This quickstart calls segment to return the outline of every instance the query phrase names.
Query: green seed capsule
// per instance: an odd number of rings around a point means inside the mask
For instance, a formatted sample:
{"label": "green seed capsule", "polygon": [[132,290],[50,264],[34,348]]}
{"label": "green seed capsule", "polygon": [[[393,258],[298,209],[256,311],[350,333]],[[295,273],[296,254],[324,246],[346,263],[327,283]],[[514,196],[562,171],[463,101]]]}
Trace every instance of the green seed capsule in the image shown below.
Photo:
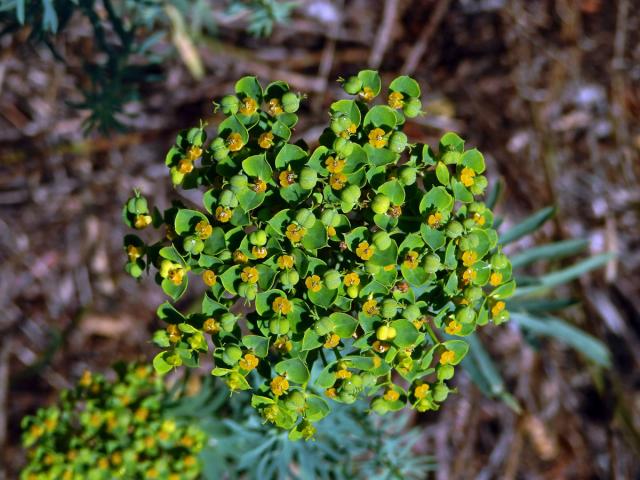
{"label": "green seed capsule", "polygon": [[276,319],[272,319],[269,323],[269,329],[272,334],[279,335],[283,335],[289,332],[290,328],[290,324],[288,319],[284,318],[280,318]]}
{"label": "green seed capsule", "polygon": [[171,179],[173,185],[179,185],[183,182],[185,175],[185,174],[182,173],[178,171],[177,167],[171,167],[170,171]]}
{"label": "green seed capsule", "polygon": [[471,243],[468,238],[462,236],[459,240],[458,247],[459,247],[461,251],[467,251],[471,249]]}
{"label": "green seed capsule", "polygon": [[283,95],[282,100],[282,105],[285,112],[290,113],[294,113],[298,111],[300,104],[300,97],[292,92],[288,92]]}
{"label": "green seed capsule", "polygon": [[367,273],[371,275],[375,275],[382,271],[382,266],[373,263],[369,261],[365,262],[365,269]]}
{"label": "green seed capsule", "polygon": [[257,294],[257,284],[252,284],[245,282],[241,282],[238,288],[238,295],[250,301],[252,301],[256,298]]}
{"label": "green seed capsule", "polygon": [[143,268],[136,262],[131,262],[127,263],[125,268],[126,272],[134,278],[138,278],[142,275],[143,271]]}
{"label": "green seed capsule", "polygon": [[407,146],[408,138],[405,133],[400,131],[395,131],[391,136],[389,140],[389,149],[394,152],[400,154],[405,150]]}
{"label": "green seed capsule", "polygon": [[475,302],[483,297],[483,292],[482,288],[475,286],[469,286],[471,287],[467,287],[464,291],[464,298],[471,303]]}
{"label": "green seed capsule", "polygon": [[342,385],[343,390],[348,393],[356,393],[362,390],[363,384],[363,380],[361,376],[357,374],[352,374],[352,376],[344,381]]}
{"label": "green seed capsule", "polygon": [[324,282],[326,287],[330,290],[338,289],[342,282],[341,277],[338,271],[332,269],[325,272],[323,276]]}
{"label": "green seed capsule", "polygon": [[239,106],[239,100],[237,96],[233,95],[226,95],[221,99],[220,104],[222,110],[225,115],[234,115],[238,112]]}
{"label": "green seed capsule", "polygon": [[377,214],[385,214],[389,208],[391,203],[389,197],[383,194],[377,194],[374,198],[371,205],[372,210]]}
{"label": "green seed capsule", "polygon": [[476,224],[475,220],[471,218],[468,218],[463,221],[464,228],[469,229],[470,229],[474,228]]}
{"label": "green seed capsule", "polygon": [[510,263],[508,258],[505,254],[501,253],[496,253],[492,255],[491,260],[491,265],[496,269],[501,270],[507,268],[509,264]]}
{"label": "green seed capsule", "polygon": [[377,231],[373,236],[373,242],[376,247],[381,250],[385,250],[391,246],[391,238],[389,234],[385,231]]}
{"label": "green seed capsule", "polygon": [[316,221],[316,218],[312,211],[306,208],[301,208],[296,214],[295,221],[300,225],[307,229],[312,228]]}
{"label": "green seed capsule", "polygon": [[[393,318],[397,315],[398,305],[397,301],[390,299],[385,299],[382,304],[381,313],[384,318]],[[393,327],[388,327],[391,328]]]}
{"label": "green seed capsule", "polygon": [[441,261],[439,256],[434,254],[430,254],[425,256],[423,265],[426,272],[430,274],[434,274],[440,269],[441,265]]}
{"label": "green seed capsule", "polygon": [[456,238],[462,235],[462,234],[464,230],[463,226],[460,222],[453,220],[448,223],[446,229],[446,235],[450,238]]}
{"label": "green seed capsule", "polygon": [[134,206],[135,212],[133,213],[138,214],[145,214],[149,212],[147,200],[143,197],[138,197],[136,198],[135,199],[135,204]]}
{"label": "green seed capsule", "polygon": [[345,158],[349,156],[353,151],[354,147],[354,143],[342,137],[339,137],[334,141],[333,148],[339,156]]}
{"label": "green seed capsule", "polygon": [[493,317],[493,320],[494,324],[499,325],[509,320],[510,316],[510,312],[506,310],[502,310],[498,315]]}
{"label": "green seed capsule", "polygon": [[335,117],[341,132],[347,130],[350,126],[352,122],[349,116],[345,115],[341,115],[337,117]]}
{"label": "green seed capsule", "polygon": [[340,222],[340,218],[339,214],[336,210],[332,209],[328,209],[323,211],[321,218],[322,223],[327,226],[331,226],[336,227]]}
{"label": "green seed capsule", "polygon": [[447,384],[441,383],[443,384],[437,384],[434,389],[433,395],[433,399],[438,402],[442,402],[445,401],[448,396],[449,392],[449,388],[445,385]]}
{"label": "green seed capsule", "polygon": [[230,183],[231,190],[235,192],[239,192],[247,188],[248,184],[248,177],[244,175],[235,175],[230,178],[229,184]]}
{"label": "green seed capsule", "polygon": [[257,230],[249,234],[249,241],[252,245],[259,246],[264,246],[267,242],[267,235],[265,231],[263,230]]}
{"label": "green seed capsule", "polygon": [[404,104],[403,111],[406,117],[413,118],[420,115],[422,107],[422,103],[420,99],[415,97],[410,99]]}
{"label": "green seed capsule", "polygon": [[476,312],[470,307],[465,307],[461,309],[456,313],[456,319],[459,323],[464,324],[470,324],[474,321],[476,316]]}
{"label": "green seed capsule", "polygon": [[290,269],[280,273],[279,278],[282,283],[287,286],[293,286],[297,284],[300,278],[298,273],[296,270]]}
{"label": "green seed capsule", "polygon": [[480,240],[477,234],[473,232],[466,237],[469,242],[469,246],[472,250],[477,248],[479,246]]}
{"label": "green seed capsule", "polygon": [[351,76],[346,81],[343,86],[345,92],[351,95],[356,95],[362,90],[363,86],[363,82],[356,76]]}
{"label": "green seed capsule", "polygon": [[340,196],[342,201],[349,204],[355,204],[359,200],[361,193],[360,188],[356,185],[349,185],[342,191]]}
{"label": "green seed capsule", "polygon": [[447,165],[452,164],[456,164],[460,163],[462,157],[461,153],[460,153],[456,151],[446,151],[442,157],[442,161]]}
{"label": "green seed capsule", "polygon": [[196,236],[191,235],[185,238],[183,242],[183,247],[186,252],[193,254],[198,254],[203,251],[204,246],[204,242]]}
{"label": "green seed capsule", "polygon": [[304,167],[300,173],[299,180],[300,186],[306,190],[310,190],[314,188],[317,182],[317,172],[313,169],[309,167]]}
{"label": "green seed capsule", "polygon": [[220,195],[219,200],[219,204],[225,207],[228,207],[232,209],[238,206],[238,200],[234,193],[230,190],[223,190]]}
{"label": "green seed capsule", "polygon": [[386,402],[383,398],[377,397],[379,398],[374,399],[371,404],[371,409],[375,412],[380,415],[382,415],[386,414],[389,410],[389,408]]}
{"label": "green seed capsule", "polygon": [[352,285],[347,288],[347,294],[351,299],[359,297],[360,287],[355,285]]}
{"label": "green seed capsule", "polygon": [[220,318],[220,323],[222,327],[222,329],[226,332],[231,332],[235,326],[237,318],[234,314],[228,312],[223,314]]}
{"label": "green seed capsule", "polygon": [[339,393],[338,398],[341,402],[346,404],[350,404],[354,403],[357,399],[357,396],[344,390]]}
{"label": "green seed capsule", "polygon": [[437,370],[437,377],[439,381],[442,381],[450,379],[454,376],[455,371],[453,366],[449,364],[445,364],[447,365],[438,365]]}
{"label": "green seed capsule", "polygon": [[218,137],[213,140],[210,147],[213,153],[214,158],[217,162],[223,160],[228,157],[229,151],[226,144],[224,138]]}
{"label": "green seed capsule", "polygon": [[403,317],[410,321],[413,321],[417,319],[421,316],[421,312],[420,308],[416,305],[408,305],[410,306],[406,307],[402,313]]}
{"label": "green seed capsule", "polygon": [[328,317],[323,317],[314,324],[314,330],[319,336],[323,336],[327,335],[331,333],[335,327],[334,322]]}
{"label": "green seed capsule", "polygon": [[333,133],[337,135],[339,135],[343,130],[339,121],[337,118],[333,118],[330,122],[330,128]]}
{"label": "green seed capsule", "polygon": [[405,166],[400,169],[398,178],[402,184],[408,186],[412,185],[416,182],[417,176],[417,170],[413,167]]}
{"label": "green seed capsule", "polygon": [[226,363],[230,365],[234,365],[238,363],[238,362],[242,357],[242,350],[236,346],[232,345],[226,347],[223,353],[223,359]]}
{"label": "green seed capsule", "polygon": [[306,401],[305,395],[300,391],[294,390],[285,397],[285,404],[289,409],[298,410],[303,409],[305,405]]}

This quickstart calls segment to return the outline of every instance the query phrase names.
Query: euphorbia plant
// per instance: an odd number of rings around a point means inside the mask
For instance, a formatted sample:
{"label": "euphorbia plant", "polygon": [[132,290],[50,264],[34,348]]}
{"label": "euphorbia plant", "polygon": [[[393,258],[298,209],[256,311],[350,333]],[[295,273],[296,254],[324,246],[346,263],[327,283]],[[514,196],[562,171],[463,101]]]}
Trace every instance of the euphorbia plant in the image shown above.
{"label": "euphorbia plant", "polygon": [[421,144],[411,145],[402,131],[406,118],[420,114],[420,88],[416,81],[404,75],[390,82],[385,104],[374,104],[382,91],[378,72],[365,70],[343,82],[346,93],[356,96],[331,104],[329,125],[312,151],[303,141],[290,142],[301,97],[280,81],[263,88],[254,76],[238,80],[234,93],[221,99],[219,106],[227,118],[219,124],[215,138],[208,143],[204,125],[181,132],[165,158],[175,187],[202,190],[202,208],[176,202],[166,212],[152,212],[138,192],[124,207],[124,222],[136,229],[166,226],[165,237],[150,245],[135,235],[126,236],[127,270],[136,277],[152,266],[160,286],[175,303],[186,291],[189,282],[205,290],[200,311],[186,315],[166,301],[157,311],[168,327],[155,333],[154,340],[163,350],[153,361],[160,373],[181,365],[195,367],[211,347],[215,364],[212,374],[221,377],[232,390],[253,390],[252,403],[266,420],[291,431],[292,438],[313,436],[313,423],[329,413],[331,401],[351,403],[363,395],[371,399],[371,408],[380,413],[403,408],[408,403],[419,411],[435,410],[451,391],[447,384],[469,347],[461,338],[491,321],[497,324],[509,319],[503,300],[515,290],[509,259],[498,250],[491,209],[477,199],[486,189],[484,158],[477,149],[464,149],[464,141],[454,133],[444,134],[436,148]]}

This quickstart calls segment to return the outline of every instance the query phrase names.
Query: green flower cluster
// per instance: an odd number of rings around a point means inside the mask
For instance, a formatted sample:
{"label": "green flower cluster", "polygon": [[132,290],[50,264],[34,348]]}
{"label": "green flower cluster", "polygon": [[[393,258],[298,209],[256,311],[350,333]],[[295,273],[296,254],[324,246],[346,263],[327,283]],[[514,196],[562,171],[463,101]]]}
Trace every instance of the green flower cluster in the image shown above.
{"label": "green flower cluster", "polygon": [[416,81],[404,75],[390,82],[385,104],[373,104],[381,91],[381,79],[376,71],[366,70],[344,81],[345,91],[357,98],[340,100],[330,106],[330,122],[312,151],[302,142],[289,143],[301,99],[283,82],[274,82],[263,89],[255,77],[243,77],[219,104],[227,118],[219,124],[215,138],[207,144],[204,125],[181,133],[165,159],[175,186],[204,189],[201,211],[176,203],[168,210],[150,215],[139,194],[126,204],[123,217],[130,226],[166,225],[166,238],[148,246],[136,235],[124,238],[129,260],[127,268],[134,276],[152,264],[164,292],[175,301],[180,298],[195,275],[206,289],[200,311],[186,315],[167,302],[159,307],[158,314],[169,326],[155,334],[155,342],[165,349],[153,360],[157,370],[164,373],[179,365],[198,366],[200,356],[213,346],[214,375],[221,377],[232,390],[253,390],[253,404],[266,420],[291,431],[292,438],[313,436],[313,422],[330,413],[330,401],[351,403],[361,396],[372,398],[372,408],[381,413],[402,408],[408,403],[421,411],[436,409],[449,393],[447,382],[469,348],[461,338],[491,321],[497,324],[509,319],[503,299],[514,291],[509,259],[498,250],[491,209],[476,199],[486,188],[484,156],[476,149],[464,149],[464,141],[455,133],[444,134],[436,151],[427,145],[411,145],[402,130],[406,119],[421,113],[420,88]]}
{"label": "green flower cluster", "polygon": [[166,393],[162,380],[154,374],[150,366],[130,365],[122,368],[116,381],[110,382],[100,375],[85,372],[74,389],[63,392],[58,406],[40,409],[36,414],[23,419],[23,444],[28,454],[28,463],[20,477],[26,480],[104,480],[116,478],[129,479],[165,479],[178,480],[199,478],[201,467],[198,455],[205,442],[206,435],[194,425],[183,426],[163,414],[163,403]]}

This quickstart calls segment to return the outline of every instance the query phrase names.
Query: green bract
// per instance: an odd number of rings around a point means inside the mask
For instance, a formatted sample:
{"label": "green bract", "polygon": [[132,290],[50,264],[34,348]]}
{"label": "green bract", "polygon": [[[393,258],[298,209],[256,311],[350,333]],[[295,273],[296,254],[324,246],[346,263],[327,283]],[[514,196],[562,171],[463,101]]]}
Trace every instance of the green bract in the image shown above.
{"label": "green bract", "polygon": [[[329,123],[312,151],[301,141],[290,143],[299,97],[283,82],[275,82],[263,89],[255,77],[243,77],[236,85],[236,91],[222,102],[228,115],[209,144],[203,126],[182,132],[167,156],[167,167],[183,173],[182,188],[202,191],[202,208],[196,210],[177,203],[155,219],[153,225],[165,224],[167,236],[149,246],[133,235],[125,239],[130,271],[135,277],[151,265],[157,269],[156,279],[173,302],[179,300],[191,282],[206,288],[199,312],[183,314],[168,302],[160,306],[157,314],[168,326],[153,338],[162,349],[153,362],[161,374],[181,365],[196,367],[202,355],[211,354],[216,365],[211,374],[222,378],[232,390],[252,390],[252,403],[264,419],[290,431],[291,439],[312,437],[313,423],[331,412],[331,402],[353,403],[359,397],[371,398],[373,410],[381,413],[402,409],[407,403],[421,411],[436,410],[450,391],[446,383],[468,350],[466,342],[460,339],[491,320],[498,324],[508,319],[504,299],[514,291],[509,259],[498,250],[492,211],[475,197],[486,188],[484,157],[476,149],[464,150],[464,140],[454,133],[446,133],[435,147],[411,143],[402,131],[406,117],[420,114],[420,88],[415,80],[403,76],[391,82],[386,105],[369,106],[383,89],[377,72],[366,70],[344,82],[345,91],[357,96],[331,104]],[[148,208],[135,197],[124,218],[135,228],[133,217]]]}
{"label": "green bract", "polygon": [[107,381],[102,375],[85,372],[74,389],[63,392],[58,406],[41,409],[33,416],[23,418],[23,443],[28,452],[29,461],[20,478],[27,480],[35,479],[66,480],[87,479],[104,480],[116,478],[129,479],[164,479],[175,480],[200,478],[201,463],[198,457],[206,438],[205,433],[193,425],[186,426],[163,412],[168,395],[161,379],[154,375],[150,366],[121,365],[116,382]]}

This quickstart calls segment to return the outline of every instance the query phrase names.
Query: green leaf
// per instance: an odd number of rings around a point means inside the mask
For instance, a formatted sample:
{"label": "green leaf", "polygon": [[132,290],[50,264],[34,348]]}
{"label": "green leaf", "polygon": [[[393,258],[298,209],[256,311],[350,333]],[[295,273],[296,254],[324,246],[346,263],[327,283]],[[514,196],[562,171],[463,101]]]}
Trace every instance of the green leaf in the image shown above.
{"label": "green leaf", "polygon": [[242,167],[245,172],[248,175],[252,177],[257,177],[265,181],[271,180],[273,172],[268,162],[267,162],[264,153],[259,155],[254,155],[247,158],[242,162]]}
{"label": "green leaf", "polygon": [[379,166],[386,165],[391,163],[395,163],[399,157],[399,155],[386,148],[376,148],[368,143],[363,146],[365,152],[366,152],[369,163],[374,166]]}
{"label": "green leaf", "polygon": [[462,165],[470,168],[479,174],[484,172],[485,166],[484,158],[481,152],[474,148],[465,152],[462,156]]}
{"label": "green leaf", "polygon": [[589,246],[589,241],[585,239],[571,239],[569,240],[561,241],[530,248],[511,257],[511,261],[513,269],[529,265],[535,261],[544,260],[553,260],[575,255],[585,250]]}
{"label": "green leaf", "polygon": [[182,265],[183,267],[186,263],[182,256],[181,256],[173,245],[169,247],[164,247],[159,251],[159,255],[163,258],[167,259],[175,263]]}
{"label": "green leaf", "polygon": [[322,398],[316,395],[311,394],[307,394],[306,408],[305,410],[306,418],[311,422],[315,422],[320,420],[330,413],[331,409],[327,402]]}
{"label": "green leaf", "polygon": [[242,337],[242,341],[243,345],[254,352],[257,357],[263,358],[267,356],[269,347],[269,339],[261,336],[255,335],[246,335]]}
{"label": "green leaf", "polygon": [[543,224],[555,214],[555,207],[547,207],[538,211],[510,229],[501,235],[500,234],[499,243],[503,245],[513,242],[535,231]]}
{"label": "green leaf", "polygon": [[263,203],[266,197],[266,193],[262,192],[256,192],[249,188],[245,188],[236,194],[240,206],[244,211],[248,212],[255,209]]}
{"label": "green leaf", "polygon": [[318,348],[322,346],[322,342],[320,340],[318,335],[315,331],[311,329],[307,329],[304,334],[302,342],[301,351],[309,351]]}
{"label": "green leaf", "polygon": [[307,157],[307,153],[303,149],[296,145],[290,144],[285,144],[280,150],[277,155],[275,161],[275,165],[277,169],[282,169],[287,167],[291,163],[297,164],[300,163],[304,163],[303,160],[306,161]]}
{"label": "green leaf", "polygon": [[389,90],[399,92],[406,96],[418,98],[421,94],[420,87],[418,83],[412,78],[408,76],[404,75],[396,78],[391,82],[389,86]]}
{"label": "green leaf", "polygon": [[356,329],[358,325],[358,320],[350,315],[343,313],[332,313],[329,317],[333,322],[335,326],[333,331],[341,338],[348,338],[352,336]]}
{"label": "green leaf", "polygon": [[167,373],[174,367],[166,361],[166,357],[171,353],[168,351],[164,351],[157,354],[154,358],[152,363],[155,370],[158,374],[163,375]]}
{"label": "green leaf", "polygon": [[234,115],[232,115],[220,123],[218,127],[218,135],[223,138],[228,138],[231,133],[236,133],[240,135],[244,145],[249,141],[249,136],[248,132],[246,128],[240,120]]}
{"label": "green leaf", "polygon": [[392,204],[397,205],[402,205],[405,200],[405,191],[402,184],[397,180],[392,180],[385,183],[379,187],[377,191],[387,196],[391,200]]}
{"label": "green leaf", "polygon": [[244,94],[251,97],[259,103],[261,101],[263,94],[262,88],[259,83],[255,76],[245,76],[238,80],[235,85],[235,89],[236,93],[240,94]]}
{"label": "green leaf", "polygon": [[454,200],[452,196],[447,191],[444,186],[438,186],[430,189],[422,198],[419,209],[421,213],[423,213],[429,210],[429,206],[435,207],[438,211],[445,212],[449,212],[453,208]]}
{"label": "green leaf", "polygon": [[420,334],[413,324],[407,320],[403,319],[393,321],[390,325],[396,329],[397,334],[393,341],[393,343],[399,347],[403,348],[408,347],[414,345]]}
{"label": "green leaf", "polygon": [[448,166],[442,162],[438,162],[435,170],[436,176],[439,182],[443,185],[448,186],[450,178],[450,174]]}
{"label": "green leaf", "polygon": [[514,292],[516,288],[516,284],[514,280],[506,283],[500,286],[491,292],[491,296],[497,299],[504,299],[511,296]]}
{"label": "green leaf", "polygon": [[403,276],[411,286],[419,287],[425,284],[429,281],[429,275],[424,269],[419,267],[413,268],[409,268],[402,264],[401,271]]}
{"label": "green leaf", "polygon": [[335,300],[338,294],[338,290],[329,290],[323,285],[321,289],[317,293],[309,290],[307,293],[309,300],[314,304],[321,307],[326,308],[331,307]]}
{"label": "green leaf", "polygon": [[240,278],[240,265],[235,265],[225,270],[225,271],[219,278],[226,291],[233,295],[237,295],[236,287],[236,283]]}
{"label": "green leaf", "polygon": [[442,231],[432,228],[427,225],[423,223],[420,228],[421,234],[424,239],[426,244],[434,251],[436,251],[446,244],[446,237]]}
{"label": "green leaf", "polygon": [[218,253],[226,248],[226,243],[225,234],[223,229],[219,227],[214,227],[211,236],[205,240],[204,245],[203,253],[210,255],[214,255]]}
{"label": "green leaf", "polygon": [[315,250],[325,246],[327,243],[327,233],[326,229],[324,225],[320,220],[316,220],[313,226],[307,231],[302,239],[302,244],[305,249],[309,251],[315,251]]}
{"label": "green leaf", "polygon": [[286,375],[287,379],[300,384],[305,384],[309,380],[310,374],[304,362],[296,358],[292,358],[280,362],[275,365],[275,371],[281,375]]}
{"label": "green leaf", "polygon": [[611,367],[611,362],[610,353],[605,345],[601,341],[559,318],[552,317],[538,318],[522,313],[513,312],[510,317],[521,327],[535,334],[547,336],[551,337],[577,350],[596,363],[604,367]]}
{"label": "green leaf", "polygon": [[175,301],[179,299],[183,295],[187,288],[188,284],[188,277],[185,273],[182,283],[179,285],[175,285],[171,280],[167,279],[163,279],[161,283],[162,290]]}
{"label": "green leaf", "polygon": [[186,209],[180,209],[175,217],[174,226],[176,233],[180,235],[193,232],[197,224],[202,221],[209,223],[206,217],[201,213],[197,211]]}
{"label": "green leaf", "polygon": [[439,144],[441,151],[450,150],[454,150],[462,153],[464,149],[464,140],[457,135],[456,133],[452,132],[446,132],[441,138]]}
{"label": "green leaf", "polygon": [[374,95],[379,95],[381,88],[381,80],[379,75],[377,71],[371,70],[363,70],[358,73],[358,77],[362,82],[364,87],[368,87],[372,89]]}
{"label": "green leaf", "polygon": [[446,349],[455,353],[455,359],[449,363],[456,365],[460,363],[467,354],[469,350],[469,346],[468,343],[462,340],[450,340],[442,343]]}
{"label": "green leaf", "polygon": [[286,295],[283,291],[274,289],[262,292],[257,295],[255,304],[256,310],[259,315],[264,315],[271,311],[271,305],[273,301],[277,297],[286,297]]}
{"label": "green leaf", "polygon": [[227,312],[228,308],[216,301],[211,298],[209,294],[205,294],[203,299],[202,306],[202,313],[209,316],[213,316],[220,315]]}
{"label": "green leaf", "polygon": [[343,114],[348,116],[353,124],[359,127],[361,120],[361,115],[360,110],[356,104],[353,100],[344,99],[335,102],[331,104],[330,109],[330,113],[333,118],[338,114]]}
{"label": "green leaf", "polygon": [[451,181],[455,199],[458,201],[465,203],[470,203],[474,201],[474,198],[471,192],[460,182],[454,178],[452,178]]}
{"label": "green leaf", "polygon": [[289,127],[282,121],[278,120],[272,126],[271,130],[274,135],[280,138],[285,141],[289,140],[291,136],[291,131]]}
{"label": "green leaf", "polygon": [[371,108],[365,116],[363,124],[366,127],[372,126],[377,127],[386,127],[386,129],[393,129],[396,125],[396,116],[393,109],[385,105],[376,105]]}
{"label": "green leaf", "polygon": [[337,362],[332,362],[325,366],[315,381],[315,385],[322,389],[327,389],[334,385],[336,378],[335,374],[333,370]]}
{"label": "green leaf", "polygon": [[156,313],[158,317],[162,320],[168,323],[180,323],[185,321],[185,317],[168,302],[163,302],[157,309]]}

